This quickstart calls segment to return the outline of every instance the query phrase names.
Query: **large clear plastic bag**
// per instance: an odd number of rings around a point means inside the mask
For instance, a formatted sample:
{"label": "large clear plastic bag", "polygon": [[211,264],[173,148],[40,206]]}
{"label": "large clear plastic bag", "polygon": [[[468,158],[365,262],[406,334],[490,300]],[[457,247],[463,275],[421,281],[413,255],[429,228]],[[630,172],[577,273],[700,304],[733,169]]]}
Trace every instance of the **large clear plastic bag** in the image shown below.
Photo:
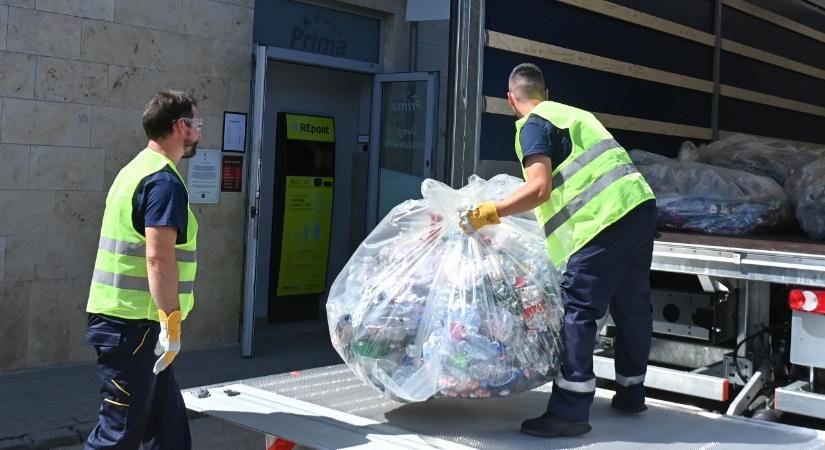
{"label": "large clear plastic bag", "polygon": [[[807,153],[812,160],[810,163],[791,169],[785,184],[785,190],[793,208],[795,209],[797,205],[797,199],[805,185],[813,181],[810,176],[804,176],[812,171],[816,167],[815,164],[819,163],[825,156],[825,147],[816,149],[808,149],[802,150]],[[809,165],[814,165],[809,170],[808,167]]]}
{"label": "large clear plastic bag", "polygon": [[821,240],[825,239],[825,159],[820,159],[793,172],[785,188],[795,205],[795,215],[801,229],[810,237]]}
{"label": "large clear plastic bag", "polygon": [[759,137],[743,134],[735,134],[726,138],[698,147],[699,161],[716,166],[745,171],[754,174],[770,177],[783,186],[792,170],[804,166],[813,161],[817,157],[813,153],[799,150],[789,143],[776,139]]}
{"label": "large clear plastic bag", "polygon": [[458,226],[459,214],[472,204],[505,198],[523,182],[513,177],[501,174],[488,181],[473,176],[467,186],[457,191],[432,179],[422,182],[423,200],[409,200],[395,207],[361,244],[332,285],[326,307],[333,346],[355,373],[393,399],[412,402],[437,397],[488,398],[526,391],[550,381],[558,370],[563,309],[559,292],[560,279],[547,254],[534,216],[504,217],[501,224],[488,226],[467,237]]}
{"label": "large clear plastic bag", "polygon": [[792,215],[787,197],[782,187],[772,179],[745,172],[694,162],[683,162],[666,158],[639,150],[631,150],[630,155],[656,195],[659,227],[667,229],[686,230],[718,234],[737,235],[771,231],[783,228],[792,223]]}

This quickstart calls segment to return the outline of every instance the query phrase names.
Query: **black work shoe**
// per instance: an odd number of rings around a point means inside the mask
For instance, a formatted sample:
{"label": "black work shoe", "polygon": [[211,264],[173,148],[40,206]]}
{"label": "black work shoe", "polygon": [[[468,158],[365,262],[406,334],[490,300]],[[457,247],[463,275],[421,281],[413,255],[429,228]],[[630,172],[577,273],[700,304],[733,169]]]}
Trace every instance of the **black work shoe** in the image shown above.
{"label": "black work shoe", "polygon": [[638,414],[644,412],[648,409],[644,402],[638,403],[627,403],[619,400],[617,395],[614,395],[611,402],[611,407],[621,412],[628,414]]}
{"label": "black work shoe", "polygon": [[591,431],[591,426],[585,422],[573,422],[568,420],[553,416],[548,412],[539,417],[526,420],[521,424],[521,432],[529,435],[548,438],[555,437],[569,437],[581,435]]}

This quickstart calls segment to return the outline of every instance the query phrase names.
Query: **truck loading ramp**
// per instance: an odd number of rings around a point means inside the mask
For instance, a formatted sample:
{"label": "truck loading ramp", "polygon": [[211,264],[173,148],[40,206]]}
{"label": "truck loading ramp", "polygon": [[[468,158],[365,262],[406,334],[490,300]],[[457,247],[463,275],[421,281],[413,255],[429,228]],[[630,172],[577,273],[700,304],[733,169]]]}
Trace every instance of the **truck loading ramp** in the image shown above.
{"label": "truck loading ramp", "polygon": [[803,428],[711,413],[692,407],[648,398],[649,411],[635,416],[616,413],[609,405],[613,391],[598,389],[592,409],[591,423],[593,431],[581,437],[565,439],[543,439],[520,434],[519,427],[522,419],[542,413],[547,403],[550,385],[508,398],[480,400],[442,399],[410,404],[394,402],[362,382],[344,364],[303,371],[255,378],[224,384],[184,390],[184,399],[189,409],[265,433],[282,437],[309,447],[321,449],[399,449],[403,448],[476,449],[528,449],[573,448],[635,449],[644,448],[693,449],[825,449],[825,432]]}

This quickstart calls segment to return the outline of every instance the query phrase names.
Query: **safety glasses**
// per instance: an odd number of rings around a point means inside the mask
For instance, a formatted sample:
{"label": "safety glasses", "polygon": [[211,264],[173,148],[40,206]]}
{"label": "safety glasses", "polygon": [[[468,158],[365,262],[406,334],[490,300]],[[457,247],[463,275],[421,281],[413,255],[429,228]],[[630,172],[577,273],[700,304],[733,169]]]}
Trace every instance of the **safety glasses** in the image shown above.
{"label": "safety glasses", "polygon": [[204,121],[200,118],[189,118],[183,117],[179,119],[188,125],[186,126],[192,127],[199,133],[201,133],[203,128]]}

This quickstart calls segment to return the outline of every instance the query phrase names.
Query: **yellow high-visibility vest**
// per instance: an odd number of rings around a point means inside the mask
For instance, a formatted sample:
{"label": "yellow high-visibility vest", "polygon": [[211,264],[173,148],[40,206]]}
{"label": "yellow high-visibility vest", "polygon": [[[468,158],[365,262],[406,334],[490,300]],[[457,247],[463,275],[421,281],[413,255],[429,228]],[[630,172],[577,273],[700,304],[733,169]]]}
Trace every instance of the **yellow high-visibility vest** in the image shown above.
{"label": "yellow high-visibility vest", "polygon": [[[589,112],[556,102],[546,101],[537,105],[531,114],[544,118],[557,128],[568,131],[572,144],[571,154],[563,161],[553,161],[552,190],[549,200],[535,209],[537,218],[544,231],[546,247],[553,263],[558,267],[603,230],[618,220],[642,202],[655,198],[654,193],[643,177],[636,169],[627,153],[597,119]],[[516,123],[515,149],[526,181],[527,173],[523,164],[523,153],[520,143],[520,132],[530,115],[520,118]]]}
{"label": "yellow high-visibility vest", "polygon": [[[129,319],[145,319],[158,320],[157,307],[151,296],[147,272],[146,253],[146,238],[135,229],[132,221],[133,197],[143,179],[167,167],[182,179],[174,164],[163,155],[147,148],[141,152],[119,172],[108,193],[101,229],[100,238],[86,311]],[[186,318],[194,303],[194,284],[197,266],[196,241],[198,222],[188,206],[188,217],[186,242],[175,246],[179,276],[178,293],[182,318]]]}

